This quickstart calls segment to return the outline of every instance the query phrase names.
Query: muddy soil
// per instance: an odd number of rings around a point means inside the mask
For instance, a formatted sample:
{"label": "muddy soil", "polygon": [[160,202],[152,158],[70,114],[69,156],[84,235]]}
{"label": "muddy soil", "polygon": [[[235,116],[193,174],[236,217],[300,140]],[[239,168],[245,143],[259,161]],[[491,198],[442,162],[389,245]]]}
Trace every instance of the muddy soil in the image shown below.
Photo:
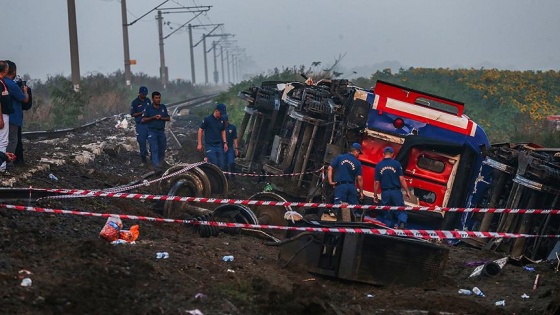
{"label": "muddy soil", "polygon": [[[424,287],[413,287],[396,284],[379,286],[330,278],[309,273],[305,267],[278,261],[279,247],[267,246],[265,239],[244,233],[220,233],[218,237],[201,238],[191,227],[178,223],[163,223],[139,220],[123,220],[124,229],[139,223],[141,233],[135,245],[112,245],[98,237],[106,218],[0,209],[0,314],[195,314],[195,309],[204,314],[532,314],[557,314],[560,303],[559,284],[560,277],[551,263],[511,262],[496,276],[468,278],[474,267],[465,264],[502,258],[503,254],[493,251],[483,251],[462,243],[453,246],[442,244],[450,249],[446,268],[438,281]],[[10,174],[0,178],[4,186],[46,188],[104,189],[140,180],[151,168],[141,165],[136,149],[133,126],[126,129],[116,129],[117,116],[85,131],[75,132],[57,140],[31,139],[24,142],[26,165],[11,168]],[[161,204],[151,201],[109,198],[64,198],[66,199],[18,200],[9,203],[22,205],[100,213],[129,214],[161,218]],[[202,158],[195,150],[195,131],[199,118],[186,115],[176,119],[172,127],[175,138],[168,133],[168,164],[200,162]],[[244,199],[264,189],[265,183],[250,177],[237,177],[229,182],[229,198]],[[485,297],[458,295],[460,288],[472,289],[475,285],[485,293]],[[132,190],[139,193],[158,194],[157,183]],[[156,252],[169,252],[169,259],[156,259]],[[24,275],[32,280],[32,286],[20,286]],[[536,274],[541,276],[537,290],[532,290]],[[227,254],[235,257],[230,263],[222,260]],[[505,306],[494,305],[499,300],[505,300]],[[50,172],[57,177],[57,181],[49,179]],[[527,271],[524,267],[533,267],[535,271]]]}

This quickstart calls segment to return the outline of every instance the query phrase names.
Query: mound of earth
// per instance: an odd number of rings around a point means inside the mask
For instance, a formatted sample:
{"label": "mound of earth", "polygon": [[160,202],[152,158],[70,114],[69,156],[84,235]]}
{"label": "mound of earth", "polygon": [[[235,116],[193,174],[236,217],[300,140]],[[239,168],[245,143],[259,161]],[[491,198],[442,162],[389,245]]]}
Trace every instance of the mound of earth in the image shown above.
{"label": "mound of earth", "polygon": [[[166,223],[142,220],[123,220],[124,228],[140,224],[140,236],[135,244],[113,245],[99,238],[99,233],[107,220],[102,217],[32,212],[0,208],[0,309],[3,314],[195,314],[195,309],[204,314],[514,314],[556,314],[560,303],[558,282],[559,276],[550,263],[529,264],[511,260],[497,276],[468,278],[474,267],[468,263],[494,260],[504,257],[500,253],[473,248],[463,243],[449,247],[450,252],[444,273],[438,281],[426,287],[412,287],[397,284],[382,286],[347,281],[311,274],[302,266],[281,263],[278,258],[278,247],[268,246],[265,239],[241,232],[221,233],[217,237],[201,238],[191,227],[178,223]],[[115,117],[84,130],[68,133],[57,139],[32,138],[24,141],[26,165],[11,168],[10,173],[0,178],[4,187],[106,189],[139,181],[152,169],[140,164],[133,126],[123,129],[114,127],[121,117]],[[134,199],[100,198],[62,198],[64,199],[17,200],[10,203],[26,206],[155,217],[161,217],[161,203]],[[176,119],[172,127],[173,135],[168,134],[168,164],[200,162],[203,158],[195,151],[197,117],[184,116]],[[265,184],[256,178],[239,176],[229,182],[229,198],[245,199],[264,188]],[[458,295],[459,288],[472,289],[475,285],[485,293],[485,297]],[[158,194],[157,183],[132,190],[144,194]],[[23,277],[32,279],[32,286],[20,286]],[[156,259],[157,252],[168,252],[168,259]],[[540,279],[537,289],[532,289],[537,273]],[[221,258],[228,255],[234,256],[234,260],[227,262]],[[505,300],[505,306],[494,305],[499,300]],[[58,180],[49,179],[51,172]]]}

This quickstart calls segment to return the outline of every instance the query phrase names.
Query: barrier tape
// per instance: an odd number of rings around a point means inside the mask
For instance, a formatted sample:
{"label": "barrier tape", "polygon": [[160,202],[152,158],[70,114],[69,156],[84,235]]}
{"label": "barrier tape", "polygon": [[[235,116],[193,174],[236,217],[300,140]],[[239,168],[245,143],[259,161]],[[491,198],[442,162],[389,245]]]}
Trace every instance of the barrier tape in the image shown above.
{"label": "barrier tape", "polygon": [[560,238],[560,235],[536,235],[516,233],[492,232],[468,231],[434,230],[400,229],[355,228],[343,227],[323,227],[301,226],[288,226],[266,225],[222,222],[172,219],[122,214],[99,213],[74,210],[66,210],[14,205],[0,204],[1,208],[42,213],[65,214],[98,217],[112,217],[124,219],[169,223],[180,223],[190,225],[204,225],[228,228],[272,229],[279,230],[312,232],[335,233],[365,234],[376,235],[398,236],[427,239],[446,239],[469,238],[532,238],[536,237],[551,238]]}
{"label": "barrier tape", "polygon": [[311,174],[321,172],[324,170],[324,166],[320,168],[320,169],[312,171],[296,173],[286,174],[265,174],[245,173],[239,173],[223,171],[224,174],[249,177],[282,177],[303,175],[307,174]]}
{"label": "barrier tape", "polygon": [[397,206],[359,205],[350,205],[319,203],[276,201],[246,200],[232,199],[225,199],[198,197],[187,197],[164,195],[154,195],[127,193],[117,193],[94,190],[64,189],[51,189],[29,188],[31,190],[43,191],[50,192],[73,195],[79,195],[83,197],[104,197],[128,199],[139,199],[169,201],[186,202],[194,202],[218,204],[232,204],[266,206],[291,207],[322,208],[332,209],[337,208],[343,208],[368,210],[403,211],[454,212],[495,213],[528,214],[548,214],[555,215],[560,214],[560,210],[550,209],[528,209],[506,208],[459,208],[429,207],[413,206],[415,207]]}
{"label": "barrier tape", "polygon": [[[162,177],[149,181],[146,180],[139,184],[127,186],[118,187],[101,190],[99,192],[115,193],[135,189],[144,186],[148,186],[156,182],[161,181],[186,172],[193,168],[194,168],[206,163],[206,161],[199,162],[192,164],[178,164],[185,167],[176,172],[162,176]],[[46,199],[60,199],[79,198],[90,197],[85,195],[73,194],[68,194],[60,196],[49,196],[40,198],[37,200]]]}

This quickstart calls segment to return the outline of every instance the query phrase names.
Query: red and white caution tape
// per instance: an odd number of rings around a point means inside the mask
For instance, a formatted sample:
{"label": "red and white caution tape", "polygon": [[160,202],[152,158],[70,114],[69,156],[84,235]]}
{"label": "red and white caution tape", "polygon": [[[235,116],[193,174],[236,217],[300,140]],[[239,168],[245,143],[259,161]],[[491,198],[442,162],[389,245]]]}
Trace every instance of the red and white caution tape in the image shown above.
{"label": "red and white caution tape", "polygon": [[139,199],[168,201],[187,202],[192,202],[220,204],[262,205],[271,206],[286,207],[325,208],[329,209],[346,207],[352,209],[375,210],[384,210],[391,211],[395,210],[416,211],[443,212],[465,212],[488,213],[536,214],[548,214],[555,215],[560,214],[560,210],[550,209],[528,209],[506,208],[458,208],[428,207],[414,206],[416,207],[394,206],[360,205],[348,205],[321,203],[277,201],[244,200],[195,197],[187,197],[164,195],[155,195],[107,192],[103,191],[93,190],[63,189],[49,189],[29,188],[33,190],[52,192],[71,195],[77,195],[85,197],[104,197],[128,199]]}
{"label": "red and white caution tape", "polygon": [[64,214],[99,217],[117,217],[123,219],[138,220],[169,223],[179,223],[191,225],[206,225],[227,228],[273,229],[278,230],[301,231],[331,233],[341,233],[362,234],[381,235],[398,236],[427,239],[486,238],[531,238],[535,237],[554,238],[560,238],[560,235],[536,235],[516,233],[467,231],[431,230],[405,229],[352,228],[346,227],[324,227],[302,226],[288,226],[266,225],[235,223],[226,222],[206,221],[172,219],[122,214],[116,214],[89,212],[73,210],[66,210],[13,205],[0,204],[0,208],[43,213]]}
{"label": "red and white caution tape", "polygon": [[[206,163],[207,162],[203,161],[192,164],[180,164],[177,166],[183,166],[183,168],[174,173],[166,174],[159,178],[149,181],[145,180],[145,181],[139,184],[127,186],[123,186],[101,190],[98,191],[103,192],[112,193],[121,192],[134,189],[139,188],[143,186],[148,186],[155,182],[158,182],[175,176],[186,172],[193,168],[194,168]],[[40,198],[38,199],[60,199],[77,198],[81,198],[88,197],[87,195],[77,194],[65,194],[67,195],[55,196],[51,196]]]}

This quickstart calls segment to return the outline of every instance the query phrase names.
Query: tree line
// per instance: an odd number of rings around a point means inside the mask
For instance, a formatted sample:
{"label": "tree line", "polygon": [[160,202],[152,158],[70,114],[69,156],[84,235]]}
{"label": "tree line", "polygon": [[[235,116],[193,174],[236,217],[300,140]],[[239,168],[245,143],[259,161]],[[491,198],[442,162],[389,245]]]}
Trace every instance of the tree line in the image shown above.
{"label": "tree line", "polygon": [[[560,71],[515,71],[491,69],[454,69],[402,68],[395,72],[390,69],[377,71],[369,77],[361,77],[350,80],[357,86],[368,89],[374,86],[377,80],[381,80],[437,95],[465,103],[465,113],[485,130],[492,143],[509,142],[532,142],[548,147],[560,147],[560,133],[551,122],[546,120],[549,115],[560,115]],[[157,90],[163,93],[163,102],[167,103],[189,98],[224,89],[223,87],[193,85],[190,81],[178,80],[170,82],[164,89],[159,78],[140,73],[133,76],[132,87],[126,87],[123,72],[118,71],[108,75],[96,73],[83,76],[80,91],[74,91],[70,79],[60,75],[50,77],[44,81],[37,81],[33,83],[34,106],[25,114],[24,130],[44,130],[74,127],[106,116],[128,112],[130,103],[137,95],[139,85],[146,85],[150,92]],[[320,70],[316,67],[300,66],[280,69],[274,69],[266,73],[256,75],[230,87],[215,99],[215,103],[224,103],[228,105],[228,113],[232,122],[239,123],[244,115],[245,102],[236,96],[239,92],[264,81],[305,81],[301,74],[311,77],[316,81],[328,78],[335,78],[344,75],[331,69]],[[203,115],[209,114],[203,110],[196,114]]]}

